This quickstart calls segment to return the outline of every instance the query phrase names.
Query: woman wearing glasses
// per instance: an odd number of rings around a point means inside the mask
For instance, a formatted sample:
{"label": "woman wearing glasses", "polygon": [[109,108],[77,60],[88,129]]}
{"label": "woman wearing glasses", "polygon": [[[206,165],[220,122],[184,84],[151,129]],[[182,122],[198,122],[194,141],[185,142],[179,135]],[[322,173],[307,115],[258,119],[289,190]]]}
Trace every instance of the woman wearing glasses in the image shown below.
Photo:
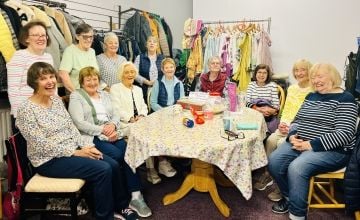
{"label": "woman wearing glasses", "polygon": [[29,68],[33,63],[38,62],[44,62],[53,65],[53,59],[50,54],[45,52],[46,47],[50,45],[50,39],[48,39],[47,31],[46,27],[44,23],[40,21],[32,21],[22,27],[20,31],[19,38],[19,42],[27,48],[16,51],[11,59],[7,64],[8,93],[8,95],[11,107],[12,125],[13,133],[16,133],[18,131],[15,125],[15,121],[17,114],[17,110],[20,104],[23,102],[33,94],[33,89],[27,85],[27,72]]}
{"label": "woman wearing glasses", "polygon": [[80,24],[76,29],[76,38],[77,44],[73,44],[66,48],[63,55],[60,65],[59,70],[59,75],[65,87],[68,92],[72,92],[80,88],[78,80],[79,76],[79,72],[83,67],[91,66],[98,70],[99,70],[94,49],[90,48],[92,44],[94,35],[93,30],[91,26],[87,24]]}

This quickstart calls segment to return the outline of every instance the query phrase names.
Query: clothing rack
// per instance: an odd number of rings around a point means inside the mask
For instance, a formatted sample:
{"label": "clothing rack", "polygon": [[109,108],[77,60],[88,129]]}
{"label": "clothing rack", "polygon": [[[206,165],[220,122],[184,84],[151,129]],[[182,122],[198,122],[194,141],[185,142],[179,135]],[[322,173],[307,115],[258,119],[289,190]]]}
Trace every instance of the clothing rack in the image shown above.
{"label": "clothing rack", "polygon": [[209,24],[221,24],[238,23],[262,23],[267,22],[267,31],[270,35],[271,20],[271,17],[267,18],[269,19],[247,19],[232,21],[204,21],[203,23],[204,25]]}
{"label": "clothing rack", "polygon": [[[65,0],[72,4],[77,4],[83,6],[82,9],[79,9],[75,6],[69,7],[64,3],[54,1],[44,0],[23,0],[22,2],[36,3],[41,4],[47,5],[51,7],[58,7],[62,9],[66,9],[68,11],[81,12],[84,16],[79,16],[75,13],[71,13],[82,19],[86,21],[90,21],[89,24],[95,29],[103,29],[107,31],[111,31],[116,28],[117,30],[116,23],[114,23],[114,18],[119,20],[118,24],[120,28],[120,12],[121,8],[119,5],[119,11],[98,6],[84,3],[77,1]],[[93,25],[95,21],[100,27]],[[95,20],[92,15],[98,15]],[[100,13],[99,11],[100,8]]]}
{"label": "clothing rack", "polygon": [[68,6],[64,3],[54,1],[44,0],[30,0],[27,2],[34,2],[46,4],[48,6],[54,7],[58,7],[64,9]]}

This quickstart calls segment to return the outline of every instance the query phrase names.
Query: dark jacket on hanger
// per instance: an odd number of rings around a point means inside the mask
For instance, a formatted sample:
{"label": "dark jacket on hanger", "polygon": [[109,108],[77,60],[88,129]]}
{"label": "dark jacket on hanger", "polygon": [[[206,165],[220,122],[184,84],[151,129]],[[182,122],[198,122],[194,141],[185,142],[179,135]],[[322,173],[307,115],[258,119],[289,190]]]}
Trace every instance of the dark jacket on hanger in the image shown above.
{"label": "dark jacket on hanger", "polygon": [[141,52],[141,51],[139,47],[138,42],[134,39],[132,40],[131,41],[133,56],[133,60],[130,61],[134,62],[135,58],[142,53]]}
{"label": "dark jacket on hanger", "polygon": [[1,51],[0,54],[0,92],[6,92],[7,90],[7,72],[6,63],[4,57],[3,58]]}
{"label": "dark jacket on hanger", "polygon": [[9,17],[11,24],[16,35],[17,38],[19,35],[20,30],[22,26],[21,24],[21,20],[18,14],[15,9],[12,8],[7,6],[2,3],[0,3],[0,8],[6,12]]}
{"label": "dark jacket on hanger", "polygon": [[172,47],[173,39],[170,27],[169,26],[166,22],[164,18],[161,18],[161,22],[164,30],[167,36],[168,44],[170,52],[170,57],[173,57],[172,51]]}
{"label": "dark jacket on hanger", "polygon": [[119,54],[123,56],[128,60],[131,61],[129,60],[130,56],[128,49],[127,43],[125,39],[119,39],[119,45],[118,54]]}
{"label": "dark jacket on hanger", "polygon": [[94,38],[93,42],[91,47],[95,50],[95,54],[98,55],[104,52],[103,49],[102,43],[103,41],[99,35],[95,35]]}
{"label": "dark jacket on hanger", "polygon": [[349,213],[360,210],[360,138],[359,131],[359,127],[356,134],[357,140],[356,138],[356,143],[354,148],[348,165],[345,172],[344,183],[344,197],[345,201],[346,209]]}
{"label": "dark jacket on hanger", "polygon": [[140,13],[135,11],[134,15],[127,20],[124,27],[124,32],[129,36],[134,36],[136,41],[138,42],[140,49],[143,53],[146,52],[146,43],[147,39],[151,34],[151,30],[148,22],[144,16],[140,15]]}
{"label": "dark jacket on hanger", "polygon": [[13,27],[11,21],[12,18],[10,18],[11,14],[10,17],[7,12],[4,10],[0,8],[0,12],[6,23],[10,32],[12,40],[13,45],[17,51],[18,50],[20,49],[20,46],[16,35]]}

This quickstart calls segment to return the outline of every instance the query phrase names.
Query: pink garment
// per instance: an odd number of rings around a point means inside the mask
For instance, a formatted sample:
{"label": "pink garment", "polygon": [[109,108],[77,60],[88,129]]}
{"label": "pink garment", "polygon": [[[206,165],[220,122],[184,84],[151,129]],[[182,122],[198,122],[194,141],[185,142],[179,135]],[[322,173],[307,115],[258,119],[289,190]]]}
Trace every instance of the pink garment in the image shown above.
{"label": "pink garment", "polygon": [[258,64],[266,64],[270,67],[271,71],[273,71],[271,54],[270,50],[271,42],[270,35],[269,37],[268,33],[262,30],[260,33],[260,37],[259,42],[257,54],[257,59],[256,59]]}
{"label": "pink garment", "polygon": [[222,45],[221,56],[222,61],[223,65],[223,71],[226,72],[228,78],[229,77],[230,77],[232,73],[232,67],[230,57],[230,49],[229,51],[230,37],[226,35],[224,45]]}

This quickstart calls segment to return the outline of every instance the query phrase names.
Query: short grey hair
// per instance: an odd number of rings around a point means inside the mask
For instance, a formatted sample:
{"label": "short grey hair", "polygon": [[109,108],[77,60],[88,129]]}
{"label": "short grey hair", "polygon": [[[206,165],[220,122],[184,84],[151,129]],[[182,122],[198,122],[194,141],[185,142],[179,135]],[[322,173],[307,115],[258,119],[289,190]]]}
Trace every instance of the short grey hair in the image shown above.
{"label": "short grey hair", "polygon": [[209,58],[208,61],[208,65],[210,65],[213,60],[218,60],[220,62],[220,66],[222,66],[222,59],[218,56],[213,56]]}
{"label": "short grey hair", "polygon": [[110,39],[117,39],[119,42],[118,36],[113,32],[109,32],[105,34],[104,37],[104,43],[105,43]]}

